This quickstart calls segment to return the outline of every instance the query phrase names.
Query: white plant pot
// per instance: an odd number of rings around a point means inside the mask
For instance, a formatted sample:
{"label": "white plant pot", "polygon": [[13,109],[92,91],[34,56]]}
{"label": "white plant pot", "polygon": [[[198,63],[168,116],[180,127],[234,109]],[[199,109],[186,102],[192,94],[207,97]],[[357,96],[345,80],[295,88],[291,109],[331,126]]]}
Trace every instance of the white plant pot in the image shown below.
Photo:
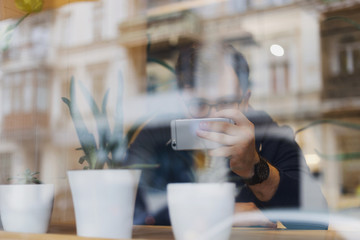
{"label": "white plant pot", "polygon": [[168,203],[171,223],[176,240],[226,240],[230,238],[235,202],[235,184],[231,183],[175,183],[167,185]]}
{"label": "white plant pot", "polygon": [[2,224],[5,231],[29,233],[47,233],[52,211],[54,198],[54,184],[27,184],[25,185],[0,185],[0,208]]}
{"label": "white plant pot", "polygon": [[76,221],[77,235],[88,237],[113,238],[131,238],[132,232],[135,199],[139,180],[141,174],[141,170],[86,170],[68,171],[68,175],[73,199]]}

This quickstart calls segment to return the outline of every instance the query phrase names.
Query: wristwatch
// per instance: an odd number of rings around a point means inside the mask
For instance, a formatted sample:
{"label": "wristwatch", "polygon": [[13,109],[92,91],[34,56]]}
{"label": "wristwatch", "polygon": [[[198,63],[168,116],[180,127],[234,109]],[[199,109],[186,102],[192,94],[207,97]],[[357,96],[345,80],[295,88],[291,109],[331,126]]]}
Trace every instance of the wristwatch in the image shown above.
{"label": "wristwatch", "polygon": [[254,165],[254,174],[251,178],[243,179],[243,182],[248,185],[253,185],[261,183],[267,179],[269,177],[270,169],[266,159],[259,155],[260,161]]}

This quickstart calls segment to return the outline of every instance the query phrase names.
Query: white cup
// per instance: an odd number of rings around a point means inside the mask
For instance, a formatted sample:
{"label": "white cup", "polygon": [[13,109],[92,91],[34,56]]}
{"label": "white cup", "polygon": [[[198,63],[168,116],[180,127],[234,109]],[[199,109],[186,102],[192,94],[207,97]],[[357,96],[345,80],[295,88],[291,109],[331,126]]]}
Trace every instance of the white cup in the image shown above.
{"label": "white cup", "polygon": [[230,238],[235,202],[235,183],[174,183],[172,184],[168,184],[167,189],[168,203],[171,223],[176,240],[226,240]]}

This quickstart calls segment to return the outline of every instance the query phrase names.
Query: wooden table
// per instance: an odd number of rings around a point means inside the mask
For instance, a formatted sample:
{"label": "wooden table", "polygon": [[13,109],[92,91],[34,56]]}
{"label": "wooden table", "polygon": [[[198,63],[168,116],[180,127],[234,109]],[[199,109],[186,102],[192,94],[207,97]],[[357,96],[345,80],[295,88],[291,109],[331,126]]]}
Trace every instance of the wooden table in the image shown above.
{"label": "wooden table", "polygon": [[[318,239],[324,240],[347,239],[360,239],[360,231],[347,232],[345,235],[331,230],[296,230],[276,229],[254,228],[233,228],[230,240],[243,240],[251,239],[258,240],[262,239],[271,240],[289,240],[296,239],[303,240]],[[93,240],[99,240],[102,238],[88,238],[76,236],[76,231],[74,226],[51,226],[48,234],[25,234],[0,231],[0,239],[3,240],[74,240],[82,240],[86,239]],[[173,240],[174,238],[171,227],[159,226],[134,226],[133,235],[133,239],[156,240]]]}

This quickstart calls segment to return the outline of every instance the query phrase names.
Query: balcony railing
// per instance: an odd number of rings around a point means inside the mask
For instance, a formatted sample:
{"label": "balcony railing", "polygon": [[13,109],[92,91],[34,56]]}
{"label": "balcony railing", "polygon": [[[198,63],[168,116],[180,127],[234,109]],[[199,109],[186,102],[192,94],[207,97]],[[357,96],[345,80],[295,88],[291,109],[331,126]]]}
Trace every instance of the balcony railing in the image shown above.
{"label": "balcony railing", "polygon": [[325,79],[324,84],[323,95],[322,95],[324,99],[346,98],[349,97],[360,97],[360,72],[357,72],[359,73],[348,75],[341,75]]}
{"label": "balcony railing", "polygon": [[3,129],[3,131],[5,134],[10,132],[19,131],[34,130],[32,129],[39,128],[44,129],[48,127],[49,125],[49,117],[47,113],[12,113],[12,114],[4,116]]}

